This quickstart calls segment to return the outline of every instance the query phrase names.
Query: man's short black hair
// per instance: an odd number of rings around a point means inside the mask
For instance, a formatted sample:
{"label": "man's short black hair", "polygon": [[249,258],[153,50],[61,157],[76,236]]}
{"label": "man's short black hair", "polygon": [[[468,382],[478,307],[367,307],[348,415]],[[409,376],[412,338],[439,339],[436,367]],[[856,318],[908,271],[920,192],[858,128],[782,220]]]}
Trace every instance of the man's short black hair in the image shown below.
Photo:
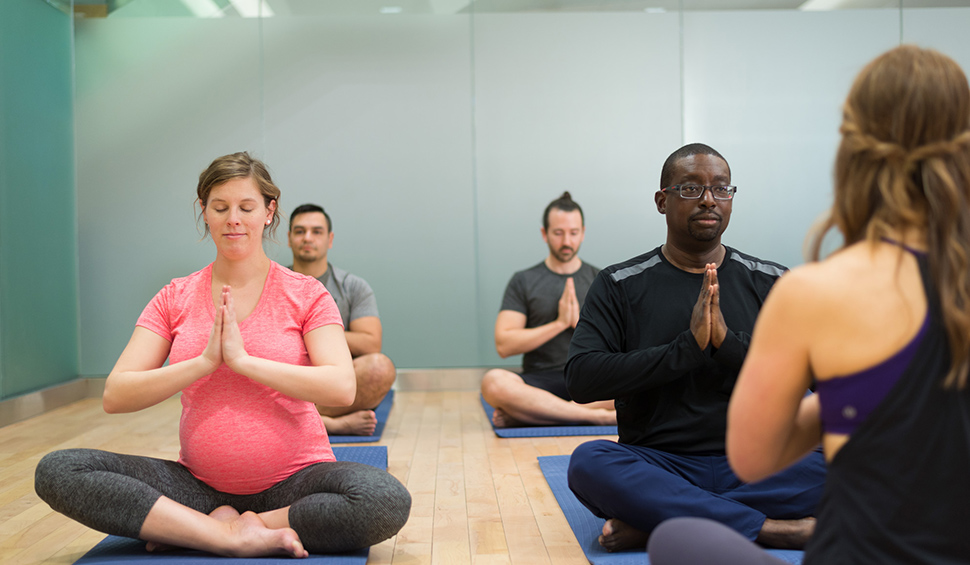
{"label": "man's short black hair", "polygon": [[543,215],[543,226],[547,231],[549,227],[549,214],[553,208],[566,212],[579,211],[581,218],[581,223],[584,227],[584,218],[582,210],[578,203],[573,200],[569,192],[565,191],[561,196],[551,202],[546,208]]}
{"label": "man's short black hair", "polygon": [[[669,187],[671,184],[675,166],[681,159],[696,155],[710,155],[719,158],[727,164],[726,159],[717,151],[708,145],[701,143],[693,143],[684,146],[673,152],[666,160],[661,171],[660,184],[660,189]],[[728,164],[728,170],[730,174],[730,167]]]}
{"label": "man's short black hair", "polygon": [[332,225],[331,218],[323,208],[314,204],[303,204],[294,209],[290,217],[289,224],[289,228],[291,231],[294,218],[298,215],[306,213],[322,213],[325,217],[327,224],[328,232],[332,232]]}

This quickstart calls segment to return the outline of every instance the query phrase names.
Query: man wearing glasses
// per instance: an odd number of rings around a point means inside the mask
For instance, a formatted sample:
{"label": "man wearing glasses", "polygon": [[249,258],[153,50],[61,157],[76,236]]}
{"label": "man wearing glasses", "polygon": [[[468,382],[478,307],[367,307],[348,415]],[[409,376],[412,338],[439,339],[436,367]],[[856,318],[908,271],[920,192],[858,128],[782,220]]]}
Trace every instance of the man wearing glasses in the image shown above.
{"label": "man wearing glasses", "polygon": [[568,474],[570,488],[593,513],[607,520],[599,543],[611,551],[644,546],[651,530],[666,518],[699,515],[719,521],[765,545],[778,548],[801,548],[814,530],[814,512],[824,484],[825,463],[818,451],[782,473],[759,483],[744,484],[731,472],[725,453],[726,413],[729,399],[747,350],[757,314],[770,289],[786,268],[722,245],[721,237],[728,225],[737,188],[732,186],[729,164],[716,150],[704,144],[690,144],[675,151],[665,162],[655,202],[667,225],[666,243],[652,251],[602,270],[592,285],[570,345],[566,373],[567,390],[578,403],[615,398],[620,442],[596,440],[578,446],[571,457]]}

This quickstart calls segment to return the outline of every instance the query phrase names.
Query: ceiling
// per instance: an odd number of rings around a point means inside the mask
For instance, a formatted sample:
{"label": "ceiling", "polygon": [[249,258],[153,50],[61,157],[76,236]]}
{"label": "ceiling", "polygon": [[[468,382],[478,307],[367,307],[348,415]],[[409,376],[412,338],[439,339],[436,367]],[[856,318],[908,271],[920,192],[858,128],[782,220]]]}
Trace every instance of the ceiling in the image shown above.
{"label": "ceiling", "polygon": [[[970,7],[970,0],[74,0],[75,13],[89,17],[199,17],[320,16],[491,13],[531,12],[663,12],[683,10],[817,10],[901,8]],[[45,0],[50,3],[70,8],[70,0]]]}

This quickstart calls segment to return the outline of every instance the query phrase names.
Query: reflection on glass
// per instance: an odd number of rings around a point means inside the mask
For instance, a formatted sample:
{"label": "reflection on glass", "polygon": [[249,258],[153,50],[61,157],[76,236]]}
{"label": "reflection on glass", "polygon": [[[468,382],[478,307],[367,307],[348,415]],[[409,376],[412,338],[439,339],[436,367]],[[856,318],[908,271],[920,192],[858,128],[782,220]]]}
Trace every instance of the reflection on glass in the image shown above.
{"label": "reflection on glass", "polygon": [[[86,4],[106,5],[110,17],[182,17],[205,18],[238,17],[250,18],[282,16],[359,16],[446,15],[480,13],[620,12],[661,13],[691,11],[790,10],[811,11],[959,7],[970,7],[970,0],[436,0],[432,1],[424,0],[75,0],[75,5]],[[70,0],[44,0],[55,7],[69,11]]]}
{"label": "reflection on glass", "polygon": [[277,5],[287,6],[285,2],[266,0],[89,0],[107,5],[109,18],[155,17],[176,17],[209,18],[238,17],[248,18],[271,17],[277,14]]}

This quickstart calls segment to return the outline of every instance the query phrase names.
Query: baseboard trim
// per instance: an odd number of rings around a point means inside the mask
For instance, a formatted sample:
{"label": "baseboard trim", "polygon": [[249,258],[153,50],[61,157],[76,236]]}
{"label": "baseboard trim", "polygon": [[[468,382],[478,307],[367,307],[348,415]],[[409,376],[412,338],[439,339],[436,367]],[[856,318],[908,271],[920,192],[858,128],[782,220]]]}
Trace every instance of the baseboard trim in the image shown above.
{"label": "baseboard trim", "polygon": [[86,398],[100,397],[103,392],[105,378],[80,378],[62,384],[38,391],[0,401],[0,428],[44,413]]}
{"label": "baseboard trim", "polygon": [[407,391],[452,391],[479,390],[482,376],[490,369],[486,368],[435,368],[431,369],[398,369],[395,385],[396,390]]}
{"label": "baseboard trim", "polygon": [[[97,398],[103,394],[105,377],[78,378],[77,379],[39,391],[0,401],[0,428],[47,412],[86,398]],[[417,369],[398,369],[396,381],[394,386],[396,390],[407,391],[455,391],[478,390],[483,376],[490,368],[421,368]],[[517,370],[517,367],[506,367],[510,370]]]}

